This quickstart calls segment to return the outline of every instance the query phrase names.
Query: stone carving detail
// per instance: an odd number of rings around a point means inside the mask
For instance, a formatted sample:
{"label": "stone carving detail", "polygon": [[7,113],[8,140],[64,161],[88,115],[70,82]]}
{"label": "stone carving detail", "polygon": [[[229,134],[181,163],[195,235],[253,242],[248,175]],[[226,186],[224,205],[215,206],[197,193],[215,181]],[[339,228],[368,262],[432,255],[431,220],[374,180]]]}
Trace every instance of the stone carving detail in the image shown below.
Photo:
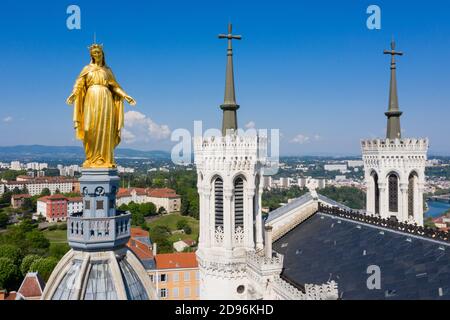
{"label": "stone carving detail", "polygon": [[214,238],[215,238],[215,242],[217,245],[221,245],[223,244],[224,236],[224,231],[222,226],[218,226],[215,231]]}
{"label": "stone carving detail", "polygon": [[83,187],[82,192],[83,196],[87,196],[88,194],[88,188],[87,187]]}
{"label": "stone carving detail", "polygon": [[241,226],[237,226],[234,233],[234,241],[236,245],[240,245],[244,243],[244,230]]}
{"label": "stone carving detail", "polygon": [[103,196],[105,195],[105,191],[104,188],[99,186],[99,188],[98,186],[95,190],[95,195],[98,196]]}

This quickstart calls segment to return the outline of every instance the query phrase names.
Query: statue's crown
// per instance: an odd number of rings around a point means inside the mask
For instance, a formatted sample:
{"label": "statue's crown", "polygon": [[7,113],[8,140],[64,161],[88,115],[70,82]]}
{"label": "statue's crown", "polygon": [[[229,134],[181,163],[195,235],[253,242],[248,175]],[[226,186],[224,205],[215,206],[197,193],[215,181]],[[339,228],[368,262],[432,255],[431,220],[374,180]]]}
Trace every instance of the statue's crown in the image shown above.
{"label": "statue's crown", "polygon": [[98,48],[102,50],[103,50],[103,44],[97,44],[95,43],[93,44],[87,48],[91,51],[96,48]]}

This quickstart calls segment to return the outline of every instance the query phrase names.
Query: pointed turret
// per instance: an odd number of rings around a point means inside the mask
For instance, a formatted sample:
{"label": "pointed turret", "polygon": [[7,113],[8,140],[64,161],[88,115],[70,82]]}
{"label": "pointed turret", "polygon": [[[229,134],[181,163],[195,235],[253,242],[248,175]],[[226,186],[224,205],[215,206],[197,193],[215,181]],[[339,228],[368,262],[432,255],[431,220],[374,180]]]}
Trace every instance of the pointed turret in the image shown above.
{"label": "pointed turret", "polygon": [[401,136],[400,117],[402,113],[399,108],[398,99],[397,89],[396,70],[396,65],[395,56],[397,55],[401,56],[404,53],[395,51],[395,44],[394,39],[391,43],[391,50],[385,50],[384,54],[391,54],[391,72],[390,85],[389,102],[389,106],[388,111],[384,114],[388,117],[387,130],[387,138],[392,140],[398,138],[400,140]]}
{"label": "pointed turret", "polygon": [[236,102],[234,81],[233,60],[232,39],[240,40],[243,38],[239,35],[232,35],[232,24],[228,24],[228,34],[220,34],[218,37],[221,39],[228,39],[227,60],[226,73],[225,94],[224,99],[224,103],[220,106],[223,111],[222,134],[226,135],[227,130],[234,129],[232,130],[237,130],[237,115],[236,111],[239,107]]}

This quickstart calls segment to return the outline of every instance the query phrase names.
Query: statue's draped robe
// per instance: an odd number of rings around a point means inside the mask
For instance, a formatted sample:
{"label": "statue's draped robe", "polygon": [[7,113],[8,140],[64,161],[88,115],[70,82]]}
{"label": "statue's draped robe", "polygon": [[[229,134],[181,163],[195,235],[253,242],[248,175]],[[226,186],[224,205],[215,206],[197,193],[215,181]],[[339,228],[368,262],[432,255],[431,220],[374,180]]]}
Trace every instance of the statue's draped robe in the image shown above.
{"label": "statue's draped robe", "polygon": [[111,69],[105,66],[102,67],[94,64],[90,64],[83,68],[76,81],[73,92],[76,96],[74,107],[74,114],[73,118],[75,126],[77,139],[82,140],[84,145],[86,157],[83,167],[94,167],[108,168],[115,167],[114,156],[114,149],[120,142],[120,133],[124,123],[123,106],[123,101],[125,94],[116,81]]}

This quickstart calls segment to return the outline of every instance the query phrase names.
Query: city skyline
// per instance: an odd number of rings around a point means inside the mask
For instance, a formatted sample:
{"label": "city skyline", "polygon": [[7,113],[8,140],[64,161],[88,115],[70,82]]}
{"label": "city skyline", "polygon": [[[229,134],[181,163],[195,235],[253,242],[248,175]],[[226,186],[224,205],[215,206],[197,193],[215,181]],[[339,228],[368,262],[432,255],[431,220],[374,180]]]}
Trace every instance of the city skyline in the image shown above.
{"label": "city skyline", "polygon": [[[427,137],[431,140],[430,155],[450,155],[450,144],[445,140],[450,132],[444,121],[433,122],[432,126],[422,120],[438,114],[443,118],[450,114],[447,107],[450,96],[447,88],[450,65],[446,58],[450,52],[449,39],[444,36],[450,31],[443,8],[449,6],[436,1],[426,7],[404,1],[393,3],[381,2],[382,30],[367,30],[367,3],[339,4],[325,1],[315,4],[289,3],[279,6],[258,2],[258,11],[253,10],[254,3],[239,4],[232,1],[226,10],[208,2],[188,3],[177,2],[178,10],[170,16],[157,14],[168,10],[168,4],[134,2],[135,6],[120,7],[116,1],[105,9],[99,3],[77,2],[81,9],[81,30],[68,30],[65,25],[67,4],[18,4],[8,0],[3,11],[13,13],[0,19],[0,26],[3,31],[4,50],[0,55],[1,83],[5,93],[0,114],[0,146],[39,144],[50,145],[80,145],[71,129],[72,109],[64,103],[82,66],[89,60],[87,46],[92,44],[94,31],[99,42],[104,44],[107,64],[113,68],[118,81],[138,102],[137,108],[126,106],[126,123],[120,148],[169,151],[177,142],[170,142],[170,132],[178,127],[193,131],[193,121],[202,119],[204,128],[220,128],[225,75],[226,45],[217,39],[217,34],[226,32],[227,22],[233,22],[235,33],[243,35],[243,40],[234,46],[235,77],[239,127],[273,128],[281,130],[280,155],[360,155],[360,139],[385,136],[389,83],[389,60],[383,53],[394,35],[399,50],[406,52],[398,62],[398,87],[404,137]],[[123,19],[108,21],[106,17],[121,11]]]}

